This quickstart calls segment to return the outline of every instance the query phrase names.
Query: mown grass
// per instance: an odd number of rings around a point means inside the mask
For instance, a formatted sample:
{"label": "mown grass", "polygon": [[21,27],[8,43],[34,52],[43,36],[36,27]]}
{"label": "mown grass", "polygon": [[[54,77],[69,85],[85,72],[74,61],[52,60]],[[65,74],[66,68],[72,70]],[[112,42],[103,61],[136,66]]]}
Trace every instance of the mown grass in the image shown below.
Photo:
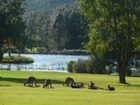
{"label": "mown grass", "polygon": [[[60,73],[52,72],[54,73],[48,72],[31,72],[11,71],[0,71],[0,105],[139,105],[140,103],[140,99],[139,101],[140,95],[140,78],[138,77],[128,77],[126,78],[128,83],[126,85],[118,83],[118,76],[105,75],[89,74],[85,74],[65,73]],[[117,89],[113,92],[104,90],[93,90],[87,89],[87,85],[86,86],[85,84],[85,88],[79,89],[74,89],[67,87],[62,86],[62,83],[65,77],[67,77],[70,76],[74,78],[76,82],[85,82],[83,83],[88,84],[91,80],[95,82],[98,86],[106,88],[108,84],[114,85],[113,86]],[[35,76],[38,80],[38,87],[25,87],[24,88],[23,83],[28,76]],[[43,80],[47,78],[49,78],[53,80],[53,87],[55,88],[49,89],[43,89],[42,86]]]}

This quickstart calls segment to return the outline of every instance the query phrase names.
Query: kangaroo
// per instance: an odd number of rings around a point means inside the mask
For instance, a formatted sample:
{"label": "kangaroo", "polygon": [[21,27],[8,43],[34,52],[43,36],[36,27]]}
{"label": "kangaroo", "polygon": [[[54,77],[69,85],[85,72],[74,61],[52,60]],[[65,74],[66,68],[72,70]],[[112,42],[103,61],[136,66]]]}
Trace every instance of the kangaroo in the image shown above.
{"label": "kangaroo", "polygon": [[90,83],[88,85],[88,89],[97,89],[99,87],[95,86],[95,85],[91,80]]}
{"label": "kangaroo", "polygon": [[50,79],[46,79],[43,85],[43,88],[48,87],[52,88],[52,81]]}
{"label": "kangaroo", "polygon": [[75,83],[73,78],[69,77],[68,77],[66,78],[65,79],[63,85],[67,84],[66,85],[66,86],[70,86],[71,83]]}
{"label": "kangaroo", "polygon": [[109,84],[108,86],[108,90],[111,91],[115,91],[115,88],[110,86]]}
{"label": "kangaroo", "polygon": [[36,87],[37,86],[36,83],[36,78],[32,76],[31,76],[25,81],[24,85],[25,87],[27,83],[28,85],[29,86],[33,86],[34,83]]}

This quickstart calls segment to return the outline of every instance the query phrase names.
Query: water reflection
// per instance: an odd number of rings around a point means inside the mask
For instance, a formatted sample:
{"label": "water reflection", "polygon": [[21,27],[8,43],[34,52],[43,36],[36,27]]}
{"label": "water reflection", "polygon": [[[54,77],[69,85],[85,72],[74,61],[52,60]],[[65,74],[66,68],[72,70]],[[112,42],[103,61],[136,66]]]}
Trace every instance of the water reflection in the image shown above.
{"label": "water reflection", "polygon": [[81,56],[65,55],[51,55],[35,54],[22,54],[23,56],[32,57],[34,59],[34,63],[28,64],[0,64],[0,69],[3,70],[1,69],[14,70],[29,71],[54,71],[63,72],[67,72],[67,64],[68,62],[74,60],[72,61],[77,61],[79,59],[88,59],[88,56]]}

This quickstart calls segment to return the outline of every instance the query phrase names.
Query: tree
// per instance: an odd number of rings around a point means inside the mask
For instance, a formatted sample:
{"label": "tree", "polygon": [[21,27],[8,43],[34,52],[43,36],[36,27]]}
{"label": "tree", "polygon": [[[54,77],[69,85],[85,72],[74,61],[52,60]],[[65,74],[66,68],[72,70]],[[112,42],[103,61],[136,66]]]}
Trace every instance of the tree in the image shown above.
{"label": "tree", "polygon": [[[9,40],[9,39],[11,40],[17,37],[19,37],[23,34],[20,33],[24,33],[24,22],[22,20],[23,9],[22,4],[24,0],[0,0],[0,49],[2,49],[2,45],[3,45],[5,40]],[[2,56],[2,54],[0,54],[0,56]],[[1,58],[3,57],[0,57]]]}
{"label": "tree", "polygon": [[139,13],[140,14],[139,8],[140,10],[140,5],[139,0],[79,0],[81,7],[82,13],[88,18],[90,27],[89,41],[87,45],[87,47],[91,52],[95,53],[100,52],[100,53],[104,53],[107,51],[115,51],[116,53],[116,57],[118,65],[119,77],[119,82],[122,83],[126,83],[125,77],[127,68],[128,66],[128,62],[131,57],[134,53],[136,47],[134,43],[135,41],[133,40],[138,38],[140,34],[139,32],[140,24],[139,25],[140,19]]}
{"label": "tree", "polygon": [[[50,20],[47,12],[46,11],[40,12],[38,12],[34,11],[36,12],[31,12],[30,15],[26,16],[25,14],[24,17],[24,18],[26,22],[26,28],[25,33],[30,40],[31,40],[33,41],[29,42],[27,47],[31,48],[32,50],[32,47],[47,47],[48,43],[48,38],[49,40],[48,35],[48,30],[49,22]],[[36,43],[31,43],[34,42]]]}
{"label": "tree", "polygon": [[56,10],[54,21],[53,19],[52,26],[52,33],[51,33],[53,37],[55,42],[56,50],[63,50],[65,44],[67,40],[66,35],[67,35],[67,31],[65,25],[64,13],[64,9],[59,8],[57,12]]}
{"label": "tree", "polygon": [[68,40],[65,46],[66,49],[82,49],[84,48],[83,44],[84,45],[83,43],[85,43],[88,35],[87,36],[88,29],[87,22],[88,24],[86,17],[83,16],[80,12],[80,11],[78,7],[80,6],[76,4],[66,9],[65,10],[64,14],[65,20],[65,25],[67,32],[67,38]]}
{"label": "tree", "polygon": [[[68,49],[81,49],[83,48],[83,44],[82,44],[87,37],[87,23],[86,18],[82,15],[80,14],[79,5],[75,4],[76,5],[71,5],[71,4],[69,5],[58,7],[50,14],[48,11],[48,9],[42,9],[44,10],[40,11],[41,8],[38,9],[33,11],[28,11],[29,13],[25,13],[23,17],[26,23],[26,27],[25,32],[26,35],[30,40],[27,46],[28,48],[37,47],[42,47],[46,49],[48,51]],[[27,6],[26,11],[27,11],[29,7],[28,6],[29,5],[24,5]],[[27,4],[28,4],[29,2],[31,1],[28,1]],[[39,2],[40,4],[40,1],[36,1]],[[34,3],[36,4],[35,1]],[[42,6],[42,1],[41,4]],[[36,43],[31,43],[34,42]],[[45,0],[44,2],[46,2]]]}
{"label": "tree", "polygon": [[50,34],[54,37],[53,38],[56,45],[54,46],[58,48],[57,49],[61,50],[66,49],[83,49],[83,44],[85,41],[87,37],[87,33],[88,29],[87,24],[87,20],[83,15],[82,16],[78,7],[80,6],[76,4],[75,5],[67,7],[64,7],[60,8],[56,11],[55,12],[53,17],[51,17],[52,21],[50,26],[53,26],[51,27],[52,33]]}

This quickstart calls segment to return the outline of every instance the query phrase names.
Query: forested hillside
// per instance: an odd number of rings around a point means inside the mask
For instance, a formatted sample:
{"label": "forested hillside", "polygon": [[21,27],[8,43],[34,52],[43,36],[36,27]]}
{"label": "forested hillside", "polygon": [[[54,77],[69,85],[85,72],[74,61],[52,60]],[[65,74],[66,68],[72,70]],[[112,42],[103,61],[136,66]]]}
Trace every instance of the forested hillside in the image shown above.
{"label": "forested hillside", "polygon": [[[5,25],[6,28],[3,30],[7,29],[10,30],[15,29],[14,31],[10,31],[9,36],[3,39],[5,45],[4,45],[6,50],[13,49],[13,50],[20,49],[22,53],[23,51],[28,52],[35,53],[33,52],[41,53],[45,53],[59,51],[65,50],[66,51],[68,50],[83,49],[84,43],[86,42],[87,38],[87,34],[88,30],[87,25],[87,20],[82,14],[81,16],[79,5],[77,1],[75,0],[27,0],[23,1],[21,0],[17,1],[15,0],[11,0],[9,4],[9,1],[7,1],[1,5],[2,10],[1,11],[5,10],[5,14],[4,14],[0,16],[4,16],[0,19],[4,19],[7,21],[11,18],[9,14],[9,18],[5,18],[7,11],[5,8],[8,6],[9,10],[13,11],[10,6],[10,3],[15,8],[20,7],[19,9],[19,13],[17,14],[17,13],[15,9],[15,13],[11,12],[8,12],[13,14],[14,15],[16,14],[20,16],[19,17],[18,19],[19,21],[15,24],[14,25],[16,26],[11,26],[10,29]],[[10,38],[12,33],[14,37]],[[19,5],[18,6],[16,7],[15,3]],[[17,36],[15,34],[17,31]],[[2,22],[6,22],[4,21],[2,20]],[[20,36],[18,39],[16,38]],[[10,21],[9,24],[11,24]]]}
{"label": "forested hillside", "polygon": [[72,5],[73,4],[75,0],[25,0],[26,3],[25,6],[26,11],[25,14],[28,13],[35,11],[37,12],[40,11],[48,11],[48,13],[50,13],[56,8],[60,7],[61,6],[68,5]]}
{"label": "forested hillside", "polygon": [[86,38],[87,28],[87,22],[85,18],[80,14],[79,6],[75,0],[25,0],[24,9],[25,7],[25,12],[23,16],[23,18],[25,22],[26,25],[25,34],[28,38],[28,43],[25,44],[27,44],[26,47],[32,49],[33,47],[46,49],[47,53],[49,51],[55,50],[56,51],[66,49],[81,49],[83,48],[83,44]]}

